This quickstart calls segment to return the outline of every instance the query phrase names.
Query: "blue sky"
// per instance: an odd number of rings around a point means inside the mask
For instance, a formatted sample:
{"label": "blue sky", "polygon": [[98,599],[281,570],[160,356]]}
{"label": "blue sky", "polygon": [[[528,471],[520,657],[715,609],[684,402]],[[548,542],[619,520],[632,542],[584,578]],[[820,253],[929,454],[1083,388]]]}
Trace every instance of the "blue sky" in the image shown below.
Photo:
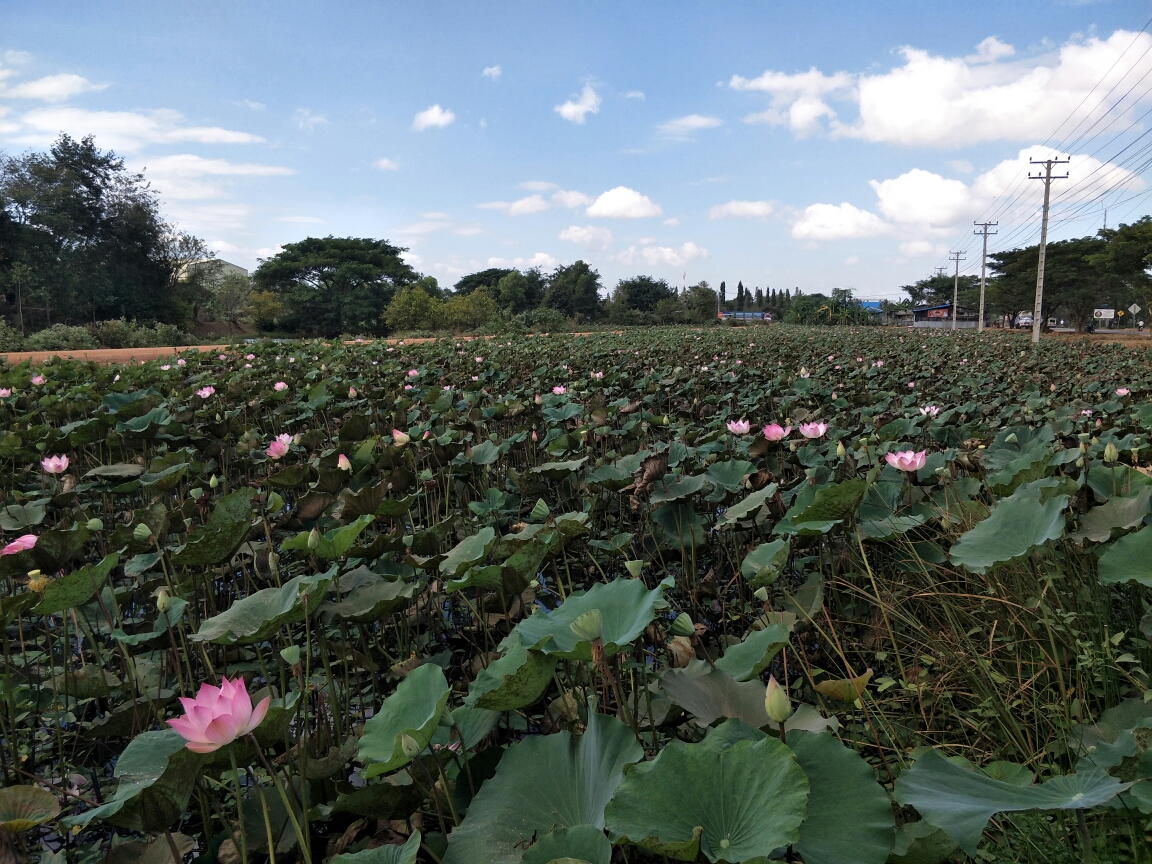
{"label": "blue sky", "polygon": [[209,242],[222,258],[250,267],[284,243],[315,235],[384,237],[409,248],[413,265],[449,286],[465,273],[491,266],[553,266],[583,258],[598,268],[606,284],[642,272],[680,281],[825,291],[848,286],[864,297],[897,296],[899,287],[947,264],[949,250],[966,249],[965,270],[979,269],[979,251],[970,234],[974,218],[1001,221],[991,248],[1035,241],[1040,184],[1025,180],[1028,158],[1066,151],[1072,177],[1054,186],[1055,237],[1085,235],[1101,225],[1147,213],[1140,118],[1152,104],[1152,36],[1139,32],[1152,13],[1148,3],[754,3],[748,2],[66,3],[2,1],[0,5],[0,147],[11,153],[48,145],[58,132],[92,134],[150,177],[172,219]]}

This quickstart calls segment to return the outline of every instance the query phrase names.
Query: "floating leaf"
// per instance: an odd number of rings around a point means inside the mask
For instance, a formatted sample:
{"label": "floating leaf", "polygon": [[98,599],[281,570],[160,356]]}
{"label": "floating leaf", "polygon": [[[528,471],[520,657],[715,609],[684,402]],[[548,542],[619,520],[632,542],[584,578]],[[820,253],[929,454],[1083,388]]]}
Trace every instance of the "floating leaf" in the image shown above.
{"label": "floating leaf", "polygon": [[1087,540],[1094,542],[1104,542],[1110,539],[1112,530],[1127,529],[1139,524],[1152,508],[1152,487],[1144,486],[1133,497],[1113,496],[1105,504],[1093,508],[1081,518],[1079,528],[1069,536],[1078,543]]}
{"label": "floating leaf", "polygon": [[396,770],[409,762],[414,757],[405,752],[403,740],[405,736],[415,741],[421,751],[428,746],[444,711],[450,691],[442,669],[434,663],[425,663],[408,673],[400,683],[395,692],[384,700],[378,712],[365,723],[364,732],[359,741],[358,758],[368,766],[363,775],[367,778]]}
{"label": "floating leaf", "polygon": [[1111,584],[1130,581],[1152,587],[1152,525],[1121,537],[1110,546],[1099,559],[1097,568],[1099,581],[1104,584]]}
{"label": "floating leaf", "polygon": [[661,689],[671,702],[694,715],[701,726],[709,726],[719,717],[738,718],[751,727],[765,726],[770,722],[764,707],[765,685],[759,681],[739,682],[720,669],[712,669],[705,661],[692,659],[686,668],[667,670],[661,677]]}
{"label": "floating leaf", "polygon": [[56,613],[87,604],[96,594],[119,559],[117,552],[106,556],[97,565],[87,565],[64,577],[50,581],[44,591],[41,601],[32,612],[40,615]]}
{"label": "floating leaf", "polygon": [[325,602],[320,609],[321,618],[326,622],[336,618],[362,623],[369,623],[383,619],[397,610],[402,608],[415,596],[423,590],[425,583],[421,580],[406,583],[402,580],[388,581],[377,577],[377,579],[353,589],[344,600],[337,602]]}
{"label": "floating leaf", "polygon": [[789,558],[791,546],[789,539],[778,539],[758,546],[744,558],[741,564],[741,573],[752,588],[765,587],[772,584],[778,578]]}
{"label": "floating leaf", "polygon": [[335,566],[324,574],[294,577],[279,588],[265,588],[235,602],[227,610],[202,622],[198,631],[191,638],[197,641],[210,641],[221,644],[251,644],[263,641],[286,624],[298,623],[304,619],[306,604],[308,613],[313,615],[320,607],[322,598],[331,583],[336,571]]}
{"label": "floating leaf", "polygon": [[719,527],[731,527],[741,520],[751,517],[759,511],[777,492],[777,486],[774,482],[757,491],[752,493],[740,501],[728,507],[718,523]]}
{"label": "floating leaf", "polygon": [[327,560],[334,561],[343,558],[348,552],[357,538],[375,518],[373,515],[362,515],[349,525],[328,531],[319,536],[319,543],[313,551],[308,548],[309,532],[301,532],[281,545],[282,550],[308,550]]}
{"label": "floating leaf", "polygon": [[476,534],[466,538],[450,550],[440,564],[440,572],[445,576],[450,577],[458,574],[484,560],[495,544],[496,534],[492,527],[484,527]]}
{"label": "floating leaf", "polygon": [[173,564],[193,567],[214,566],[229,561],[236,553],[246,538],[251,524],[252,516],[252,500],[256,494],[252,489],[241,489],[225,496],[216,503],[207,523],[193,532],[186,546],[172,557]]}

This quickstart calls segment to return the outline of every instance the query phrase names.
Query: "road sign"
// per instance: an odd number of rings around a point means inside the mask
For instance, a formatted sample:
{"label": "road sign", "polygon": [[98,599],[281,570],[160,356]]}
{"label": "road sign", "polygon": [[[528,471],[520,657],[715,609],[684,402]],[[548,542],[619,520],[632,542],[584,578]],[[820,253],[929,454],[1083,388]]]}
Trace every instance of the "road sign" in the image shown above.
{"label": "road sign", "polygon": [[1093,313],[1093,318],[1100,320],[1110,320],[1116,317],[1114,309],[1095,309]]}
{"label": "road sign", "polygon": [[1133,315],[1137,314],[1141,311],[1141,307],[1138,304],[1134,303],[1128,307],[1129,312]]}

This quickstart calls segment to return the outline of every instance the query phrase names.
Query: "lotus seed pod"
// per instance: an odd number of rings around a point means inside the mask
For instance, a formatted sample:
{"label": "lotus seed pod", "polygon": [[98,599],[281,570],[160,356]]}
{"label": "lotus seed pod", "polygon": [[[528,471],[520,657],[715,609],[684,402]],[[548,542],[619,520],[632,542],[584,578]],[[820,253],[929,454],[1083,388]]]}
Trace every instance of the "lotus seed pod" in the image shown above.
{"label": "lotus seed pod", "polygon": [[402,748],[405,755],[409,758],[414,758],[420,754],[423,748],[420,745],[418,741],[406,733],[403,733],[401,737]]}
{"label": "lotus seed pod", "polygon": [[602,614],[599,609],[592,609],[577,617],[569,626],[571,630],[581,641],[590,642],[602,638],[603,632],[603,623]]}
{"label": "lotus seed pod", "polygon": [[103,522],[98,518],[92,518],[87,521],[86,526],[90,532],[97,532],[103,530]]}
{"label": "lotus seed pod", "polygon": [[789,698],[783,687],[778,684],[773,675],[768,682],[765,698],[765,710],[769,717],[774,723],[783,724],[792,714]]}
{"label": "lotus seed pod", "polygon": [[301,659],[301,650],[299,646],[290,646],[283,649],[279,652],[283,660],[290,666],[295,666],[299,664]]}
{"label": "lotus seed pod", "polygon": [[139,542],[145,542],[152,536],[152,532],[148,525],[140,523],[135,526],[133,533],[133,538]]}
{"label": "lotus seed pod", "polygon": [[754,593],[754,597],[762,602],[767,602],[768,598],[768,592],[767,587],[759,587]]}
{"label": "lotus seed pod", "polygon": [[693,636],[695,632],[695,628],[691,617],[686,613],[681,612],[673,621],[670,627],[670,631],[674,636],[687,637]]}
{"label": "lotus seed pod", "polygon": [[643,561],[637,560],[629,560],[625,562],[625,567],[633,578],[638,578],[643,567]]}
{"label": "lotus seed pod", "polygon": [[318,548],[320,541],[320,535],[317,529],[314,527],[309,533],[307,541],[307,545],[310,550],[314,550]]}
{"label": "lotus seed pod", "polygon": [[1005,443],[1014,444],[1018,443],[1018,439],[1015,433],[1010,433],[1005,439]]}
{"label": "lotus seed pod", "polygon": [[49,580],[38,570],[33,570],[28,573],[28,589],[34,593],[43,593],[47,586]]}
{"label": "lotus seed pod", "polygon": [[1112,441],[1109,441],[1106,446],[1104,452],[1104,462],[1112,463],[1118,460],[1118,451],[1115,445]]}

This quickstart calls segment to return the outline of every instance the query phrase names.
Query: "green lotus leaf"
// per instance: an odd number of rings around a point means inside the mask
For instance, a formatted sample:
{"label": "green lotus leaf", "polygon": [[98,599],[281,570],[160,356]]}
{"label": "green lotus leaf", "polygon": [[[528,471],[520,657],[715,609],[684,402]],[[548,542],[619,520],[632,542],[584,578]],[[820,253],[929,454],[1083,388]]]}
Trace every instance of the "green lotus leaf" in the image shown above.
{"label": "green lotus leaf", "polygon": [[[312,551],[319,557],[332,561],[342,559],[352,547],[357,538],[376,518],[372,515],[362,515],[349,525],[320,534],[319,545]],[[308,541],[310,532],[300,532],[294,537],[284,542],[281,546],[282,550],[291,550],[308,551]]]}
{"label": "green lotus leaf", "polygon": [[221,644],[251,644],[263,641],[285,625],[302,622],[306,615],[314,614],[321,606],[321,601],[336,573],[335,564],[328,572],[311,576],[298,576],[284,583],[282,587],[261,589],[246,597],[236,601],[225,611],[202,622],[199,629],[191,638],[197,641],[209,641]]}
{"label": "green lotus leaf", "polygon": [[942,864],[949,859],[958,847],[947,833],[925,821],[905,823],[897,829],[895,843],[888,859],[888,864]]}
{"label": "green lotus leaf", "polygon": [[542,836],[525,853],[519,864],[556,864],[556,862],[583,862],[583,864],[610,864],[612,853],[612,845],[604,834],[603,830],[593,825],[578,825],[568,828],[560,828]]}
{"label": "green lotus leaf", "polygon": [[402,580],[388,581],[378,577],[373,581],[359,586],[350,591],[347,597],[338,602],[325,602],[320,609],[321,619],[327,622],[335,618],[362,623],[369,623],[383,619],[395,611],[404,607],[409,601],[423,590],[425,584],[422,579],[407,583]]}
{"label": "green lotus leaf", "polygon": [[448,848],[442,864],[516,864],[523,859],[525,842],[557,829],[588,825],[601,830],[604,824],[604,809],[622,779],[624,765],[642,760],[644,751],[627,725],[608,715],[590,714],[585,734],[576,739],[567,731],[545,736],[529,736],[506,750],[494,776],[484,783],[471,803],[466,817],[449,836]]}
{"label": "green lotus leaf", "polygon": [[1099,581],[1104,584],[1111,584],[1132,581],[1152,588],[1152,525],[1119,538],[1100,557],[1097,567]]}
{"label": "green lotus leaf", "polygon": [[996,780],[981,772],[975,772],[954,764],[935,750],[928,750],[910,768],[901,773],[895,783],[895,797],[900,804],[914,806],[928,822],[944,830],[968,855],[975,856],[986,823],[996,813],[1032,810],[1085,809],[1102,804],[1130,787],[1132,783],[1120,783],[1102,770],[1096,769],[1058,777],[1036,786],[1022,787]]}
{"label": "green lotus leaf", "polygon": [[756,468],[753,463],[743,460],[729,460],[714,463],[707,468],[705,474],[707,481],[730,492],[737,492],[741,490],[745,479],[748,475],[756,473]]}
{"label": "green lotus leaf", "polygon": [[496,532],[492,527],[484,527],[476,534],[466,538],[451,549],[440,563],[440,573],[448,578],[456,575],[484,560],[495,544]]}
{"label": "green lotus leaf", "polygon": [[174,730],[143,732],[134,738],[119,756],[113,773],[118,782],[115,793],[103,805],[61,820],[64,825],[84,827],[96,819],[105,819],[122,828],[156,834],[168,830],[184,811],[206,757],[186,749],[184,739]]}
{"label": "green lotus leaf", "polygon": [[250,489],[239,489],[218,500],[206,524],[193,531],[186,546],[171,558],[175,565],[198,567],[213,566],[227,562],[233,557],[246,538],[251,525],[252,515],[252,501],[256,493]]}
{"label": "green lotus leaf", "polygon": [[788,642],[789,632],[781,625],[773,624],[763,629],[749,632],[742,642],[728,646],[723,656],[715,661],[715,667],[731,676],[737,681],[746,681],[759,675]]}
{"label": "green lotus leaf", "polygon": [[1127,497],[1118,495],[1110,497],[1103,505],[1093,508],[1081,518],[1079,528],[1068,536],[1078,543],[1087,540],[1094,542],[1104,542],[1110,539],[1112,530],[1131,528],[1139,524],[1152,508],[1152,487],[1142,485],[1134,496]]}
{"label": "green lotus leaf", "polygon": [[662,481],[653,486],[649,502],[654,505],[688,498],[699,493],[708,482],[704,475],[674,477],[669,481]]}
{"label": "green lotus leaf", "polygon": [[771,483],[758,491],[753,492],[741,500],[728,507],[717,525],[721,527],[731,527],[741,520],[749,518],[758,512],[777,492],[777,484]]}
{"label": "green lotus leaf", "polygon": [[524,646],[566,659],[591,660],[591,643],[580,640],[571,629],[571,622],[586,612],[597,609],[601,612],[604,656],[611,656],[638,637],[655,616],[657,604],[662,603],[664,590],[673,584],[669,577],[649,592],[641,580],[620,578],[606,584],[598,583],[586,592],[573,593],[553,611],[547,613],[539,607],[529,616],[518,623],[513,632]]}
{"label": "green lotus leaf", "polygon": [[376,714],[365,723],[364,732],[359,741],[358,758],[368,766],[363,774],[366,778],[393,771],[407,764],[414,757],[405,752],[403,738],[407,736],[414,740],[421,750],[427,747],[445,709],[450,691],[443,672],[436,663],[424,663],[411,671],[398,686],[395,692],[384,700]]}
{"label": "green lotus leaf", "polygon": [[421,835],[420,831],[414,831],[402,846],[390,845],[384,845],[354,853],[346,853],[333,856],[328,864],[416,864],[421,842]]}
{"label": "green lotus leaf", "polygon": [[738,718],[753,728],[766,725],[770,722],[764,707],[765,687],[760,681],[737,682],[732,676],[719,669],[712,669],[705,661],[692,659],[686,668],[666,670],[661,677],[661,688],[669,701],[691,713],[701,726],[709,726],[719,717]]}
{"label": "green lotus leaf", "polygon": [[1024,556],[1043,544],[1062,536],[1064,528],[1063,511],[1069,500],[1066,495],[1057,495],[1042,503],[1034,496],[1014,494],[996,504],[987,517],[961,536],[949,551],[952,564],[962,565],[973,572],[983,574],[993,565]]}
{"label": "green lotus leaf", "polygon": [[682,549],[688,552],[694,547],[702,547],[707,541],[707,521],[686,501],[675,501],[662,504],[653,512],[652,519],[663,531],[665,543],[678,551]]}
{"label": "green lotus leaf", "polygon": [[464,701],[466,706],[502,712],[520,709],[533,704],[540,699],[552,678],[558,658],[537,651],[527,649],[517,640],[512,640],[505,654],[480,672],[469,687],[469,692]]}
{"label": "green lotus leaf", "polygon": [[632,767],[605,810],[605,823],[615,843],[630,843],[679,861],[695,861],[701,851],[712,862],[746,862],[797,842],[807,809],[809,782],[791,750],[774,738],[765,737],[758,741],[740,740],[723,747],[672,741],[652,760]]}
{"label": "green lotus leaf", "polygon": [[39,787],[27,785],[7,787],[0,789],[0,828],[13,833],[21,833],[56,817],[60,811],[60,805],[55,795],[48,791]]}
{"label": "green lotus leaf", "polygon": [[789,539],[778,539],[758,546],[744,558],[741,564],[741,573],[752,588],[765,587],[772,584],[780,575],[789,558],[791,546]]}
{"label": "green lotus leaf", "polygon": [[50,581],[44,591],[40,602],[32,612],[39,615],[56,613],[85,605],[94,597],[120,558],[116,552],[104,557],[98,564],[85,566],[64,577]]}

